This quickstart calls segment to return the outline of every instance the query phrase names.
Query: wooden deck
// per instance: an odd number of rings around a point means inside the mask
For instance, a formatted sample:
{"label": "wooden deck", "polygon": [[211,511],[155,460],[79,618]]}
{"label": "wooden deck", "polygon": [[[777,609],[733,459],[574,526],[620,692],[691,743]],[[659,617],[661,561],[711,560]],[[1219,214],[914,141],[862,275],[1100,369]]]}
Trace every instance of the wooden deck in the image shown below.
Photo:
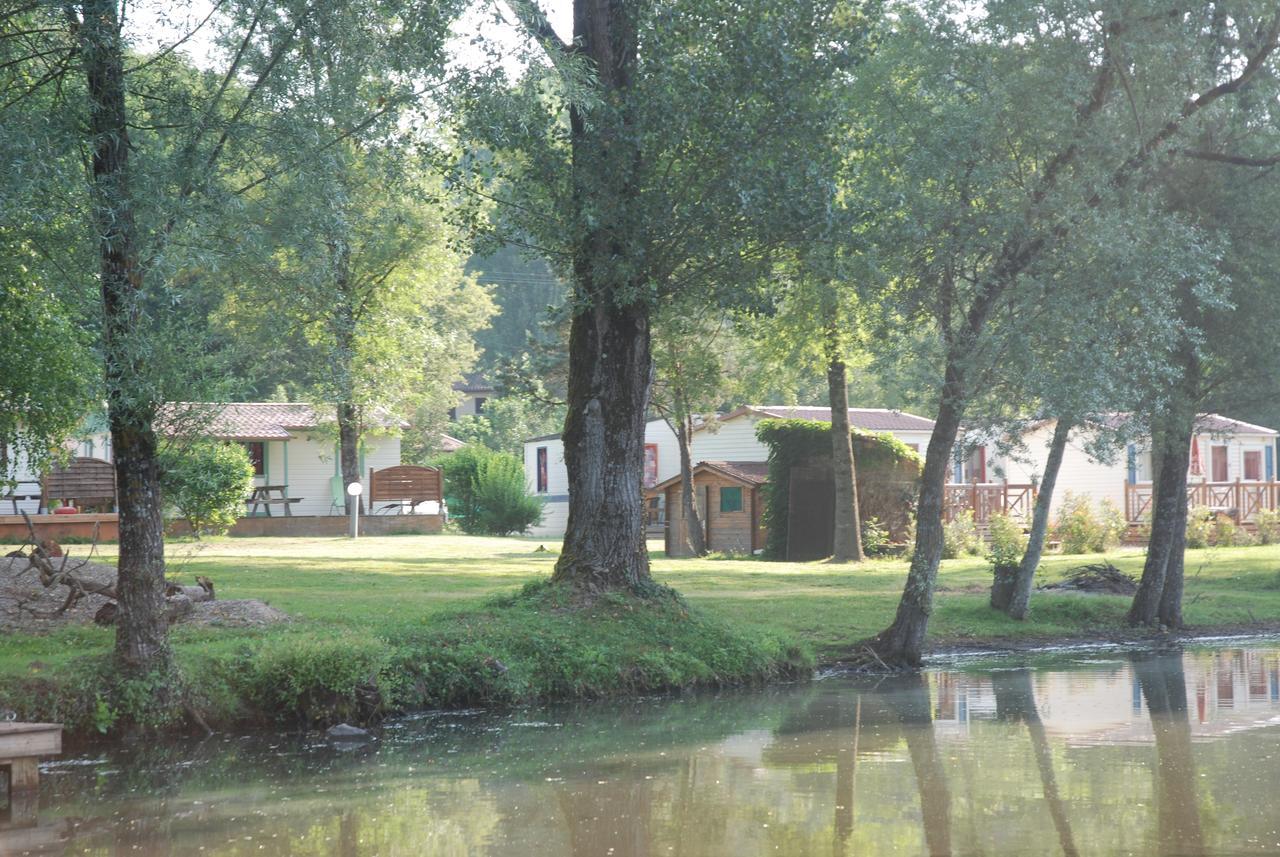
{"label": "wooden deck", "polygon": [[37,851],[54,846],[66,838],[59,825],[39,825],[38,814],[39,757],[59,755],[62,750],[62,724],[0,722],[0,769],[7,780],[6,803],[0,807],[0,854],[16,854]]}
{"label": "wooden deck", "polygon": [[[1256,521],[1259,512],[1280,510],[1280,481],[1238,481],[1232,482],[1201,482],[1188,484],[1188,505],[1192,508],[1206,508],[1213,512],[1229,515],[1240,525],[1252,526]],[[1124,506],[1126,519],[1131,525],[1150,520],[1153,511],[1154,491],[1152,483],[1125,483]]]}
{"label": "wooden deck", "polygon": [[988,483],[969,483],[965,484],[949,484],[945,487],[943,517],[944,521],[950,522],[960,513],[966,510],[973,511],[975,525],[984,526],[994,514],[1003,514],[1029,522],[1033,513],[1037,491],[1035,486],[1030,484]]}

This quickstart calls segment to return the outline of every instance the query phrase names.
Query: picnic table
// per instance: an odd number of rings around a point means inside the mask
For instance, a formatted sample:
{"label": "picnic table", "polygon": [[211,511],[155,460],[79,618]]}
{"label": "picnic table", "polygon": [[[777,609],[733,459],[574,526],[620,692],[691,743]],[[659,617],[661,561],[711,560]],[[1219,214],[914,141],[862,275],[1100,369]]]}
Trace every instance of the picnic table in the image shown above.
{"label": "picnic table", "polygon": [[287,485],[262,485],[253,487],[251,495],[245,501],[249,507],[249,515],[256,515],[260,506],[264,511],[266,516],[271,517],[271,505],[284,505],[284,516],[291,516],[291,505],[300,502],[301,498],[287,496]]}

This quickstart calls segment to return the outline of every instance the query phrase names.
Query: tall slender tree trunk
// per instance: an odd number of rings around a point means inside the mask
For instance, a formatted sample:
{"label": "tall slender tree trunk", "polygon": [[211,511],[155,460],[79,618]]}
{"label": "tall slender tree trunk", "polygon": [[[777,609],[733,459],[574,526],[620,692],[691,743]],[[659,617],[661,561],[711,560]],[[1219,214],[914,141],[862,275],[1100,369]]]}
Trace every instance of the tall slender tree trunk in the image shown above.
{"label": "tall slender tree trunk", "polygon": [[1170,629],[1178,629],[1183,626],[1182,603],[1184,588],[1184,578],[1186,539],[1186,529],[1189,512],[1188,507],[1188,488],[1186,478],[1180,480],[1180,497],[1175,509],[1176,519],[1173,525],[1173,538],[1167,562],[1164,585],[1161,595],[1158,615],[1160,623]]}
{"label": "tall slender tree trunk", "polygon": [[951,463],[951,456],[963,414],[963,374],[955,362],[949,360],[941,403],[927,449],[917,513],[916,544],[904,589],[893,624],[869,643],[878,659],[890,667],[919,666],[932,608],[937,575],[943,551],[943,507],[946,482]]}
{"label": "tall slender tree trunk", "polygon": [[1049,453],[1034,509],[1031,529],[1027,546],[1004,604],[998,603],[997,585],[993,584],[991,600],[992,606],[1001,609],[1014,619],[1024,620],[1027,616],[1034,575],[1039,565],[1047,535],[1052,499],[1072,427],[1071,420],[1059,418],[1050,443]]}
{"label": "tall slender tree trunk", "polygon": [[[92,198],[97,236],[103,316],[102,344],[107,392],[107,408],[117,481],[117,502],[119,517],[118,612],[115,654],[119,667],[128,674],[168,674],[173,667],[163,600],[165,563],[157,441],[153,423],[158,404],[150,397],[138,335],[142,285],[130,184],[129,143],[123,66],[124,48],[115,0],[86,0],[79,28],[79,43],[90,95],[89,127],[92,139]],[[157,692],[167,694],[167,685],[160,684]]]}
{"label": "tall slender tree trunk", "polygon": [[[1127,617],[1129,624],[1155,626],[1159,620],[1171,559],[1176,551],[1185,546],[1185,536],[1187,489],[1186,484],[1190,444],[1194,426],[1195,414],[1183,414],[1176,418],[1178,424],[1166,427],[1160,434],[1162,440],[1161,463],[1155,487],[1154,510],[1146,560],[1140,582]],[[1179,561],[1177,597],[1180,603],[1181,578]]]}
{"label": "tall slender tree trunk", "polygon": [[831,413],[831,431],[833,474],[835,491],[834,514],[833,563],[859,562],[864,559],[861,537],[855,467],[848,411],[847,378],[846,364],[838,355],[835,345],[835,331],[830,331],[829,336],[828,390]]}
{"label": "tall slender tree trunk", "polygon": [[692,468],[691,444],[692,416],[687,414],[679,419],[676,432],[679,449],[680,462],[682,515],[685,525],[687,547],[694,556],[703,556],[708,552],[701,518],[695,501]]}
{"label": "tall slender tree trunk", "polygon": [[360,423],[359,409],[351,402],[337,404],[336,410],[339,438],[339,467],[344,489],[345,507],[346,513],[350,515],[353,504],[357,504],[363,513],[364,507],[363,495],[354,498],[345,491],[345,487],[361,480],[359,461]]}
{"label": "tall slender tree trunk", "polygon": [[634,249],[629,244],[627,216],[634,194],[633,179],[640,155],[629,127],[629,102],[637,55],[636,9],[620,0],[574,0],[574,50],[590,62],[596,74],[601,104],[589,119],[576,104],[570,111],[573,189],[583,225],[573,245],[573,317],[570,330],[567,411],[563,441],[570,496],[566,537],[553,579],[591,592],[624,588],[642,594],[650,589],[650,573],[645,541],[642,494],[644,429],[652,373],[650,315],[644,283],[634,281]]}
{"label": "tall slender tree trunk", "polygon": [[1078,853],[1054,772],[1051,752],[1045,728],[1038,714],[1029,669],[1002,670],[992,674],[992,685],[995,693],[998,719],[1025,723],[1036,759],[1045,800],[1065,857],[1076,857]]}

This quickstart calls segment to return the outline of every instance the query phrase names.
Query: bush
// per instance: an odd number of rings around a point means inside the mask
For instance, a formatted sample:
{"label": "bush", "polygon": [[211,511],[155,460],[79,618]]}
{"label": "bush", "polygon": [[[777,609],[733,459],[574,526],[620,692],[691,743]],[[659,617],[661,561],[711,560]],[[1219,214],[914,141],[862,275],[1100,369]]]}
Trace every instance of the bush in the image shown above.
{"label": "bush", "polygon": [[469,445],[449,454],[440,456],[431,463],[442,471],[443,489],[450,519],[460,525],[465,532],[474,532],[469,528],[475,515],[474,485],[482,464],[495,454],[491,451],[479,445]]}
{"label": "bush", "polygon": [[1112,502],[1104,500],[1096,511],[1088,497],[1067,492],[1052,530],[1053,539],[1059,540],[1062,554],[1077,554],[1106,551],[1120,544],[1127,529],[1127,523],[1119,509]]}
{"label": "bush", "polygon": [[1259,544],[1267,545],[1280,543],[1280,510],[1260,510],[1255,517]]}
{"label": "bush", "polygon": [[522,462],[514,456],[504,453],[496,453],[482,461],[473,484],[474,513],[469,524],[464,519],[463,526],[467,531],[502,536],[524,532],[542,519],[542,501],[529,493]]}
{"label": "bush", "polygon": [[862,522],[861,529],[862,544],[865,555],[869,557],[883,556],[888,552],[891,542],[889,532],[876,517],[869,517]]}
{"label": "bush", "polygon": [[998,570],[1003,567],[1015,567],[1019,565],[1028,543],[1028,537],[1024,532],[1021,523],[1004,514],[997,514],[992,516],[989,522],[989,542],[987,559]]}
{"label": "bush", "polygon": [[166,504],[187,521],[195,535],[225,533],[243,512],[245,498],[252,489],[254,471],[243,445],[213,440],[198,440],[178,448],[167,448],[160,453],[162,491]]}
{"label": "bush", "polygon": [[943,529],[944,544],[943,549],[943,559],[953,559],[965,555],[977,555],[981,553],[982,543],[977,531],[972,510],[963,510],[950,521],[945,523]]}
{"label": "bush", "polygon": [[1211,510],[1206,507],[1196,507],[1189,510],[1186,526],[1185,537],[1185,543],[1187,548],[1206,548],[1213,542],[1214,532],[1214,515]]}

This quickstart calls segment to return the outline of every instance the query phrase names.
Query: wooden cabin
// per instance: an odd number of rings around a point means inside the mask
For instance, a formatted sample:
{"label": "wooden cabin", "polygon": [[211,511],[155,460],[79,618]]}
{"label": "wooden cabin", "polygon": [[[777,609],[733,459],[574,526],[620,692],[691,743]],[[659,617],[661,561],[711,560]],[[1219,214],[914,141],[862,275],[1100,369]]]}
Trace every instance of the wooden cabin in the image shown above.
{"label": "wooden cabin", "polygon": [[[699,511],[707,547],[711,552],[749,554],[764,548],[767,533],[763,524],[764,500],[760,489],[767,482],[768,466],[765,462],[702,461],[693,468],[694,501]],[[691,555],[686,537],[687,525],[681,500],[683,479],[678,474],[646,491],[646,497],[664,496],[666,512],[665,551],[669,557],[686,557]]]}

